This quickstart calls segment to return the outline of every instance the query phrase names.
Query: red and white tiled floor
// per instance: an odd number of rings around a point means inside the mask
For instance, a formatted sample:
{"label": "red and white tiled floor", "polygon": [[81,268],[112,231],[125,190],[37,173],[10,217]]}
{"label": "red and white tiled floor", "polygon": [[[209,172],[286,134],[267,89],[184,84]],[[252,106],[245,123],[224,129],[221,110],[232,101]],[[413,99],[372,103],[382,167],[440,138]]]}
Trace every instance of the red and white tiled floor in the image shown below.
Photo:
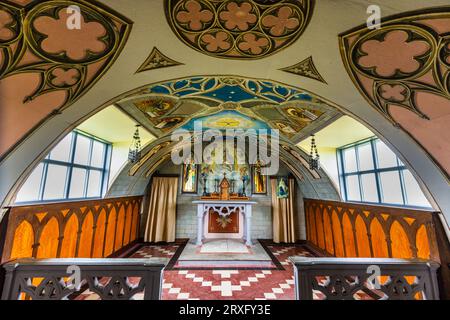
{"label": "red and white tiled floor", "polygon": [[[261,269],[242,269],[236,268],[227,270],[210,268],[186,269],[169,267],[163,272],[162,300],[291,300],[295,299],[293,266],[287,259],[291,256],[300,256],[313,257],[314,255],[301,246],[267,245],[268,249],[283,268]],[[141,248],[131,255],[130,258],[149,258],[156,257],[171,258],[176,254],[180,244],[171,245],[148,245]],[[99,298],[96,294],[87,290],[78,296],[76,300],[95,300]],[[134,295],[134,299],[143,299],[143,293]],[[131,278],[131,283],[139,280]]]}
{"label": "red and white tiled floor", "polygon": [[[310,252],[299,246],[283,246],[269,245],[268,248],[286,270],[248,270],[236,269],[224,270],[218,269],[200,270],[168,270],[164,271],[163,280],[163,289],[162,298],[166,300],[209,300],[222,299],[237,300],[241,299],[250,300],[259,300],[278,299],[291,300],[295,298],[293,268],[287,258],[291,256],[313,256]],[[177,245],[170,246],[156,246],[152,245],[141,248],[130,257],[138,258],[147,257],[163,257],[170,258],[177,251]]]}

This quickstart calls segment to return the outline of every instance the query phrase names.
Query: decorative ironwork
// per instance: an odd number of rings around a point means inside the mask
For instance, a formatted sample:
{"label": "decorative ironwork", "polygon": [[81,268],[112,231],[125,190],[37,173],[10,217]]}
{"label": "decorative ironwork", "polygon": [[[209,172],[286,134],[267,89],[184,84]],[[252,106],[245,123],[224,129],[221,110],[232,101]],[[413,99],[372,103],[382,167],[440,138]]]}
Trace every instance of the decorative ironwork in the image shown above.
{"label": "decorative ironwork", "polygon": [[136,125],[136,128],[129,151],[128,158],[131,163],[135,163],[141,160],[141,140],[139,132],[139,129],[140,125]]}
{"label": "decorative ironwork", "polygon": [[[5,283],[2,295],[2,300],[30,299],[35,300],[70,300],[75,299],[86,290],[90,291],[98,295],[100,300],[132,300],[138,298],[146,300],[159,300],[161,293],[162,271],[169,259],[154,258],[148,259],[116,259],[21,259],[12,261],[2,266],[6,270]],[[74,274],[67,271],[72,266],[78,266],[81,273],[77,276],[80,283],[75,283],[75,279],[70,276]]]}
{"label": "decorative ironwork", "polygon": [[320,156],[318,152],[317,146],[316,144],[315,135],[311,135],[311,148],[309,158],[309,168],[312,170],[320,170]]}
{"label": "decorative ironwork", "polygon": [[[381,259],[354,259],[320,258],[290,257],[294,264],[296,281],[296,299],[301,300],[358,300],[362,298],[377,300],[439,300],[439,292],[436,272],[440,264],[431,261],[423,260]],[[379,274],[368,272],[374,265],[379,269]]]}

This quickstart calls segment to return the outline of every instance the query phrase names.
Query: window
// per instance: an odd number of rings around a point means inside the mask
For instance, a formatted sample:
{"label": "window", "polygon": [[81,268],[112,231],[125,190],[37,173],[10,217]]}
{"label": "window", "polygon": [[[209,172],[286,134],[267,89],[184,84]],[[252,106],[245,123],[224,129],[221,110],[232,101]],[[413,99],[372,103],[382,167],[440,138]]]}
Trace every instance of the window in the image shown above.
{"label": "window", "polygon": [[341,191],[346,201],[376,203],[391,205],[418,207],[431,207],[420,188],[417,182],[411,173],[394,153],[380,140],[376,138],[371,139],[338,149]]}
{"label": "window", "polygon": [[26,202],[49,201],[73,199],[94,198],[102,197],[106,191],[109,170],[110,158],[112,146],[108,143],[87,135],[78,131],[73,131],[54,147],[44,160],[35,168],[17,195],[16,202]]}

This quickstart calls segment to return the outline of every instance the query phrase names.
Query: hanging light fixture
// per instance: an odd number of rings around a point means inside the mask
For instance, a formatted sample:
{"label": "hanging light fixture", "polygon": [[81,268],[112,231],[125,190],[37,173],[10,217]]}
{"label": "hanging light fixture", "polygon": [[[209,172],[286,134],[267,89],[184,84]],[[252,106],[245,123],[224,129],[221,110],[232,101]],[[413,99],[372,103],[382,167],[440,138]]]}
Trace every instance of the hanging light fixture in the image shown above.
{"label": "hanging light fixture", "polygon": [[311,149],[309,157],[309,166],[311,170],[319,170],[320,168],[320,156],[318,152],[317,146],[316,144],[315,135],[311,135]]}
{"label": "hanging light fixture", "polygon": [[128,157],[129,161],[133,163],[138,162],[141,158],[141,141],[140,137],[139,130],[140,125],[136,125],[136,130],[133,136],[132,142],[129,149],[129,153]]}

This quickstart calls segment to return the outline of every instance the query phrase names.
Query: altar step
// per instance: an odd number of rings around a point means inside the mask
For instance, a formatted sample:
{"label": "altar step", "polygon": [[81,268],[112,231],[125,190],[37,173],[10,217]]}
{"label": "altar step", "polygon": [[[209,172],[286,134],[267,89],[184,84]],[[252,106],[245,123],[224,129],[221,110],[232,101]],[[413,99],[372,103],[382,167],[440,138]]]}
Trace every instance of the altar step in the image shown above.
{"label": "altar step", "polygon": [[272,261],[254,260],[206,260],[186,260],[180,261],[180,260],[176,263],[175,268],[179,268],[210,269],[247,269],[245,268],[254,269],[272,269],[276,268]]}
{"label": "altar step", "polygon": [[247,246],[242,240],[230,239],[208,239],[200,247],[192,243],[187,243],[175,265],[175,268],[194,268],[198,269],[207,268],[218,268],[222,269],[227,268],[254,268],[271,269],[276,267],[272,259],[263,248],[259,242],[255,241],[254,246]]}

